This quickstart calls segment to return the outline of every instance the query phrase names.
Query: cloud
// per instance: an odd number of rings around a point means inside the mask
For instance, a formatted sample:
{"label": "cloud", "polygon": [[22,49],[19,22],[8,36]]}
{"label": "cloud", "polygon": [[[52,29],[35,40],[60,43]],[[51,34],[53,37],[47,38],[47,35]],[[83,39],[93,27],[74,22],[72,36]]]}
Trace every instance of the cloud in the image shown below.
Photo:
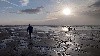
{"label": "cloud", "polygon": [[21,7],[20,6],[11,2],[7,0],[0,0],[2,1],[10,4],[17,7]]}
{"label": "cloud", "polygon": [[40,12],[41,12],[42,8],[45,8],[42,6],[40,7],[38,7],[34,9],[30,9],[20,10],[19,13],[23,13],[32,14],[36,14]]}
{"label": "cloud", "polygon": [[96,19],[99,19],[100,17],[100,0],[96,0],[93,4],[92,2],[92,5],[88,6],[88,9],[91,9],[87,11],[83,13],[83,14],[87,15]]}
{"label": "cloud", "polygon": [[27,6],[27,5],[29,2],[29,0],[20,0],[20,2],[22,5],[23,6]]}
{"label": "cloud", "polygon": [[57,17],[53,17],[47,16],[45,20],[50,20],[59,19]]}
{"label": "cloud", "polygon": [[88,7],[100,7],[100,0],[97,1],[93,4],[90,6]]}

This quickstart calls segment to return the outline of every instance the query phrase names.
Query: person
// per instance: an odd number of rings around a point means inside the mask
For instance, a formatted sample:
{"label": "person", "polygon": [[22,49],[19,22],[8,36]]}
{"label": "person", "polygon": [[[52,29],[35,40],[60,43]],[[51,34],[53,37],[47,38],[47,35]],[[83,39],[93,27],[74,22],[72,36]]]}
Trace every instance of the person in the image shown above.
{"label": "person", "polygon": [[29,32],[30,38],[31,40],[31,35],[33,32],[33,27],[29,24],[28,28],[27,29],[28,34]]}
{"label": "person", "polygon": [[72,29],[72,27],[70,26],[68,26],[68,31],[71,31]]}
{"label": "person", "polygon": [[69,25],[68,27],[68,31],[72,30],[71,29]]}

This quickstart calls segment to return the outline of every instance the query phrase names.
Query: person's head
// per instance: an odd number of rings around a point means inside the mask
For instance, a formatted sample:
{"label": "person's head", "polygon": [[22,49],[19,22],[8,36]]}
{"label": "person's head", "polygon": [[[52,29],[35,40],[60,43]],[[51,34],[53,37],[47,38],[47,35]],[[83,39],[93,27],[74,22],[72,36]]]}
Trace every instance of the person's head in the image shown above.
{"label": "person's head", "polygon": [[29,25],[30,27],[30,24]]}

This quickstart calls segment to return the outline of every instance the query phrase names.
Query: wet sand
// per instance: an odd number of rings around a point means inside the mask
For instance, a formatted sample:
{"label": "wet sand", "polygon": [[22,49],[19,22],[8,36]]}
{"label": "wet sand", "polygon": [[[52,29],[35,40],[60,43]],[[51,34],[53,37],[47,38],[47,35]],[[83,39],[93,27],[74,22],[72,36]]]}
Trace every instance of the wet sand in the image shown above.
{"label": "wet sand", "polygon": [[[3,39],[0,41],[4,41],[4,42],[0,43],[0,55],[4,55],[3,53],[7,54],[9,52],[9,54],[12,54],[13,53],[14,56],[15,54],[19,56],[23,55],[30,56],[100,56],[100,31],[98,25],[97,27],[91,26],[92,27],[84,26],[80,26],[82,27],[76,26],[78,27],[73,26],[71,31],[68,31],[68,27],[64,27],[58,26],[54,27],[53,25],[53,27],[49,26],[33,26],[34,30],[31,37],[33,38],[29,39],[29,35],[27,34],[26,29],[28,27],[24,26],[26,27],[22,27],[16,26],[18,27],[10,27],[6,28],[8,27],[2,28],[1,26],[0,34],[1,37],[5,37],[5,36],[7,37]],[[5,41],[8,40],[10,40],[6,43]],[[7,35],[1,35],[2,34],[6,33],[5,34]],[[9,50],[13,52],[12,53],[10,53]],[[16,43],[15,45],[12,43]],[[8,51],[6,50],[7,48],[8,50]],[[4,51],[5,49],[6,51],[6,52]],[[11,55],[7,55],[9,56]],[[74,28],[76,29],[73,29]],[[2,47],[3,46],[5,47]]]}

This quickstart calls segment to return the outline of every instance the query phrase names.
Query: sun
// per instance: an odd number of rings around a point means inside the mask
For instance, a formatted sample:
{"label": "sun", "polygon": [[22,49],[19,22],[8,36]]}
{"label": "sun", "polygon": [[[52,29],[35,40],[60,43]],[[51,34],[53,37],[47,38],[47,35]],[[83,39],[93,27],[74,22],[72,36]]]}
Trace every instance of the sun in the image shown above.
{"label": "sun", "polygon": [[71,9],[70,8],[67,8],[63,9],[62,13],[63,11],[63,14],[67,15],[71,15]]}

